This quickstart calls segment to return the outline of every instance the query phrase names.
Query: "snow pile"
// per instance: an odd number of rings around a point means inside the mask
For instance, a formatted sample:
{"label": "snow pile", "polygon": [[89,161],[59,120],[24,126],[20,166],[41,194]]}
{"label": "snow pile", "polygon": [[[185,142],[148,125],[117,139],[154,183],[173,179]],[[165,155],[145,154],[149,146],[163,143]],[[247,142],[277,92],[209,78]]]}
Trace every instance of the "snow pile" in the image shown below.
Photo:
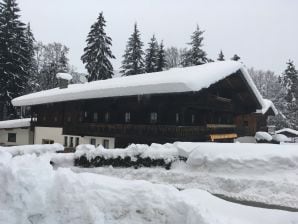
{"label": "snow pile", "polygon": [[3,121],[0,121],[0,129],[4,129],[15,128],[28,127],[30,126],[31,118],[26,118],[22,119],[19,119]]}
{"label": "snow pile", "polygon": [[172,186],[154,184],[144,181],[128,181],[104,176],[85,173],[77,174],[68,169],[62,168],[55,170],[50,166],[48,156],[26,155],[12,158],[9,153],[0,151],[0,181],[1,185],[0,198],[0,223],[19,224],[46,224],[50,223],[79,224],[85,223],[128,224],[150,223],[195,224],[199,223],[210,224],[216,223],[221,224],[254,224],[265,223],[276,224],[285,223],[298,224],[298,214],[289,212],[256,208],[230,203],[217,198],[202,190],[192,190],[179,191]]}
{"label": "snow pile", "polygon": [[23,155],[28,154],[36,154],[38,155],[50,152],[50,153],[54,153],[58,151],[63,151],[64,149],[64,148],[61,144],[55,143],[56,144],[52,144],[44,145],[46,144],[40,145],[28,145],[20,146],[4,147],[0,147],[0,151],[4,151],[9,153],[13,156]]}
{"label": "snow pile", "polygon": [[236,173],[251,173],[283,171],[298,170],[298,151],[295,146],[286,145],[288,146],[269,144],[243,144],[227,143],[223,144],[217,143],[212,144],[208,143],[199,143],[195,149],[189,155],[187,162],[190,166],[198,168],[198,170],[211,172]]}
{"label": "snow pile", "polygon": [[273,137],[273,141],[280,142],[289,142],[292,140],[286,136],[282,134],[276,134],[271,137]]}
{"label": "snow pile", "polygon": [[72,79],[72,75],[67,73],[58,73],[56,76],[57,79],[61,79],[69,81],[73,80]]}
{"label": "snow pile", "polygon": [[273,138],[272,137],[269,133],[265,132],[256,132],[255,137],[256,140],[259,141],[264,140],[268,142],[272,141]]}

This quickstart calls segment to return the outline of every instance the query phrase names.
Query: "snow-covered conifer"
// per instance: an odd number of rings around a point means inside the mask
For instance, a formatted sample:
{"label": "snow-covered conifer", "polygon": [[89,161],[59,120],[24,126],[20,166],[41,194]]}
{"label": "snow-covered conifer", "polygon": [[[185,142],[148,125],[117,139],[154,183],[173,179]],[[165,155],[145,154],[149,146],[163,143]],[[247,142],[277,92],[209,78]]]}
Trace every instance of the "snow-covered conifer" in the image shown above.
{"label": "snow-covered conifer", "polygon": [[187,67],[187,66],[198,65],[204,64],[208,62],[207,54],[206,53],[202,48],[203,44],[202,45],[203,39],[204,39],[202,35],[203,35],[204,31],[200,30],[199,26],[197,26],[196,29],[191,36],[191,41],[192,42],[188,43],[191,47],[183,56],[182,66]]}
{"label": "snow-covered conifer", "polygon": [[98,17],[96,22],[92,26],[87,38],[87,46],[84,50],[84,54],[81,58],[89,74],[88,80],[90,81],[107,79],[112,78],[113,72],[113,67],[109,59],[113,59],[116,57],[112,53],[111,49],[112,43],[112,39],[106,34],[105,30],[106,22],[103,16],[103,13],[101,12]]}
{"label": "snow-covered conifer", "polygon": [[123,76],[127,76],[132,75],[141,74],[145,72],[143,54],[144,56],[144,53],[142,49],[143,45],[143,41],[142,43],[140,36],[140,33],[137,27],[137,23],[134,26],[134,31],[132,35],[131,35],[129,39],[126,48],[124,56],[123,54],[123,59],[121,68],[122,68],[121,72]]}
{"label": "snow-covered conifer", "polygon": [[11,99],[21,95],[24,93],[28,83],[28,68],[30,65],[30,54],[28,51],[29,49],[27,39],[25,34],[26,28],[25,24],[21,22],[19,14],[20,10],[15,0],[4,0],[0,2],[0,87],[1,85],[0,93],[0,101],[5,102],[7,107],[7,111],[9,115],[15,115],[15,111],[11,104]]}
{"label": "snow-covered conifer", "polygon": [[157,71],[158,63],[158,58],[159,48],[158,43],[154,35],[153,36],[148,44],[148,49],[146,49],[145,62],[145,69],[146,73],[150,73],[155,72]]}
{"label": "snow-covered conifer", "polygon": [[216,60],[221,61],[225,61],[224,55],[222,51],[223,50],[221,50],[218,56],[218,59]]}
{"label": "snow-covered conifer", "polygon": [[166,55],[164,47],[163,41],[161,41],[161,43],[159,47],[158,56],[157,67],[157,71],[163,71],[167,65],[166,56]]}

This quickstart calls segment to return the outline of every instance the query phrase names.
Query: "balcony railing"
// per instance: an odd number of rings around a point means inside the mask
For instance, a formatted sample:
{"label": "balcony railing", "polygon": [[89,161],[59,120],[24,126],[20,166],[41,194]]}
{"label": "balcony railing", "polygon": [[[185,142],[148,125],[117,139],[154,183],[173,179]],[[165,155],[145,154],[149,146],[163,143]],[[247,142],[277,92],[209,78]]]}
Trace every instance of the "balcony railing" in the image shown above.
{"label": "balcony railing", "polygon": [[245,130],[239,130],[237,129],[235,125],[214,125],[216,124],[201,126],[185,126],[163,125],[146,125],[124,124],[104,124],[84,123],[80,123],[75,125],[63,127],[63,134],[67,135],[90,136],[115,137],[155,137],[183,139],[185,140],[190,139],[208,138],[209,134],[216,134],[237,133],[241,131],[242,135]]}

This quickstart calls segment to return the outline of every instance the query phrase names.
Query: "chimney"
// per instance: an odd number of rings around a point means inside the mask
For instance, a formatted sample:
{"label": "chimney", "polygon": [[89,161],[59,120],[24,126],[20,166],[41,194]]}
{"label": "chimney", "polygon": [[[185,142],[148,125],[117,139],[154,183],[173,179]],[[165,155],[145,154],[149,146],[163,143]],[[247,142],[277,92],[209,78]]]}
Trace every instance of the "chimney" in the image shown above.
{"label": "chimney", "polygon": [[73,76],[67,73],[58,73],[56,76],[56,77],[58,80],[58,85],[60,89],[67,88],[70,81],[71,81],[72,77]]}

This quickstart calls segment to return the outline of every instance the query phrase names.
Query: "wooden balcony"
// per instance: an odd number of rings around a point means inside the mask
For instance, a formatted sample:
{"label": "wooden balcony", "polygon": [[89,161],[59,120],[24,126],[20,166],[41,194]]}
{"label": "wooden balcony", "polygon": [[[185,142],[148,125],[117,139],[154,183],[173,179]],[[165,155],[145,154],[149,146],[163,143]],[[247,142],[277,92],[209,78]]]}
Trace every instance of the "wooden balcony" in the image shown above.
{"label": "wooden balcony", "polygon": [[155,138],[176,139],[185,141],[189,140],[189,141],[197,139],[198,140],[207,140],[210,134],[216,134],[237,133],[237,129],[235,125],[219,125],[193,126],[185,126],[163,125],[145,125],[123,124],[105,124],[83,123],[79,123],[71,126],[63,126],[63,134],[67,135],[90,136],[115,137],[130,137],[151,138]]}

